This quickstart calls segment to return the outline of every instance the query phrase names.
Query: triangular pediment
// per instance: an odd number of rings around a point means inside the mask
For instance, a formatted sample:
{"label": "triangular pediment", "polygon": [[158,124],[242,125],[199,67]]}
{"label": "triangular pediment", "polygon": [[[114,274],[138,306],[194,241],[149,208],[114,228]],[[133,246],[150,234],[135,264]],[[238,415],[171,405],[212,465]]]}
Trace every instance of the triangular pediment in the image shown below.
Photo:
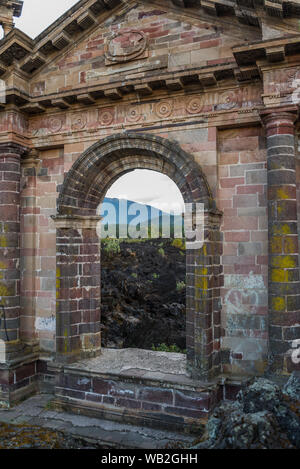
{"label": "triangular pediment", "polygon": [[[162,79],[179,70],[188,70],[211,67],[219,67],[222,63],[232,69],[229,65],[235,63],[232,48],[246,40],[259,40],[261,34],[254,27],[244,28],[237,22],[233,26],[219,20],[195,17],[191,16],[188,11],[181,14],[167,5],[159,7],[153,4],[145,3],[133,4],[117,8],[113,15],[109,15],[104,21],[74,43],[69,45],[59,56],[53,55],[51,59],[32,80],[32,93],[36,92],[35,83],[45,82],[44,93],[49,94],[75,87],[80,88],[84,85],[92,86],[98,83],[111,87],[113,83],[126,82],[132,78],[153,75],[153,86]],[[186,80],[194,79],[188,73]],[[143,90],[147,94],[147,87]]]}
{"label": "triangular pediment", "polygon": [[[81,0],[36,38],[32,39],[17,29],[10,32],[0,43],[0,67],[8,85],[8,92],[18,82],[19,92],[16,103],[27,106],[29,113],[34,108],[38,112],[45,107],[67,108],[77,100],[87,104],[100,97],[119,99],[124,93],[134,91],[142,94],[150,94],[162,85],[171,90],[177,90],[188,84],[199,83],[204,87],[214,85],[220,80],[231,78],[242,80],[258,77],[256,60],[269,58],[273,62],[283,60],[286,52],[298,50],[300,42],[297,30],[297,9],[290,10],[284,21],[272,15],[270,9],[260,7],[260,13],[251,1],[244,0],[242,5],[238,5],[239,0],[223,1],[182,2],[178,0],[129,1],[125,4],[116,0]],[[35,108],[28,102],[39,99],[39,104]]]}

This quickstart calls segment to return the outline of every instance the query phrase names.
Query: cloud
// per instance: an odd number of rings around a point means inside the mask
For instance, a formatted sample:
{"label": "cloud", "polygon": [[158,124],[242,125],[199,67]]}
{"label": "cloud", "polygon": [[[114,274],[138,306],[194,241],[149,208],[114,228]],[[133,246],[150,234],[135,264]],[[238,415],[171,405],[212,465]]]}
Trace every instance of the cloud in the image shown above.
{"label": "cloud", "polygon": [[121,177],[111,186],[106,195],[107,197],[124,198],[141,203],[148,204],[165,211],[170,211],[175,210],[177,213],[182,211],[184,202],[183,203],[183,198],[176,184],[167,176],[157,172],[149,170],[136,170]]}
{"label": "cloud", "polygon": [[51,2],[43,0],[24,0],[23,9],[21,17],[14,19],[16,27],[24,32],[31,37],[34,38],[38,35],[67,11],[71,7],[79,1],[77,0],[51,0]]}

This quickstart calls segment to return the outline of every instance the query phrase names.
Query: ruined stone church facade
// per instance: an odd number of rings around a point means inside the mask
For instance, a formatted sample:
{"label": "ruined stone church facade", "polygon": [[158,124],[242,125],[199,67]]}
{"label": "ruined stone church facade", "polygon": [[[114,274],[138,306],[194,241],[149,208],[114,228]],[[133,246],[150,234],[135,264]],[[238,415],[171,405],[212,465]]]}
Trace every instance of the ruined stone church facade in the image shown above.
{"label": "ruined stone church facade", "polygon": [[[5,34],[0,43],[0,77],[5,86],[0,112],[0,273],[1,325],[0,402],[9,404],[39,389],[43,382],[56,380],[56,387],[64,388],[67,366],[101,354],[100,274],[101,268],[99,239],[95,230],[99,219],[97,209],[111,184],[120,176],[136,168],[155,170],[167,175],[177,184],[186,202],[202,202],[205,208],[205,242],[202,249],[187,251],[187,302],[186,307],[187,369],[191,379],[198,383],[187,392],[196,392],[200,383],[214,383],[218,400],[221,384],[265,373],[285,376],[300,367],[295,352],[300,340],[299,213],[297,209],[297,191],[300,181],[300,162],[298,149],[300,86],[300,4],[298,0],[127,0],[81,0],[34,40],[13,26],[13,17],[21,14],[23,1],[1,0],[0,18]],[[65,399],[87,399],[86,390],[70,380],[64,390]],[[118,405],[138,412],[141,407],[127,400]]]}

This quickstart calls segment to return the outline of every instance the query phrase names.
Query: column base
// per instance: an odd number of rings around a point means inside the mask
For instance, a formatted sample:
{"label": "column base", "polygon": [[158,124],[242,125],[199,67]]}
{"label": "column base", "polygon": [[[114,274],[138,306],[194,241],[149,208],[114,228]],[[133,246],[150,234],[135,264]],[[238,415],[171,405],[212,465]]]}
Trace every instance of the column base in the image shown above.
{"label": "column base", "polygon": [[29,346],[19,341],[14,341],[12,342],[2,342],[0,345],[0,408],[10,408],[11,406],[37,392],[38,388],[38,382],[37,365],[39,356],[37,344]]}

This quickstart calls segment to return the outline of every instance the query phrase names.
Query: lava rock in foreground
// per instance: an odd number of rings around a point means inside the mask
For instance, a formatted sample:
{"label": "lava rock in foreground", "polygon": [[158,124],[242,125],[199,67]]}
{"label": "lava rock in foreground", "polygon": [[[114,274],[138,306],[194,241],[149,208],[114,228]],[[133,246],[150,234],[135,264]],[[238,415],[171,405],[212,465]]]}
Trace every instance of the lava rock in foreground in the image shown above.
{"label": "lava rock in foreground", "polygon": [[113,348],[137,348],[150,349],[163,343],[168,346],[175,345],[181,350],[186,349],[186,307],[185,303],[186,257],[184,244],[181,240],[163,239],[156,240],[118,241],[112,242],[112,248],[118,248],[114,251],[109,249],[110,242],[102,241],[101,262],[101,310],[102,332],[102,346]]}
{"label": "lava rock in foreground", "polygon": [[240,391],[236,402],[224,402],[215,409],[207,424],[205,440],[195,445],[193,449],[300,449],[300,374],[296,371],[291,377],[283,389],[272,381],[262,378],[256,378],[251,385]]}

